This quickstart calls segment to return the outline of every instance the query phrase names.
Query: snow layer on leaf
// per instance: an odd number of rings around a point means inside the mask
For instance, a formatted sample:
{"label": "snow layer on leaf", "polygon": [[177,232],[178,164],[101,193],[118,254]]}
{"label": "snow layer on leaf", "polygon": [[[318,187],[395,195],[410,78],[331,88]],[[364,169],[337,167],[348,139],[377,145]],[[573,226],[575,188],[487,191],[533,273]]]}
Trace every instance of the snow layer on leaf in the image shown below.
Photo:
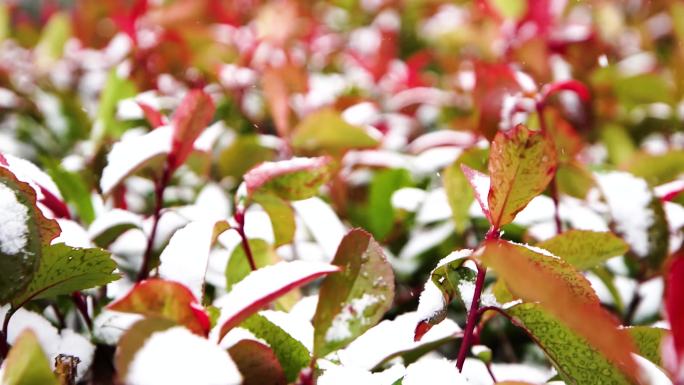
{"label": "snow layer on leaf", "polygon": [[300,171],[313,170],[323,167],[329,163],[331,159],[324,157],[312,158],[300,157],[297,157],[286,160],[273,162],[269,161],[263,162],[248,171],[243,177],[245,183],[250,194],[258,190],[263,185],[269,181],[283,175]]}
{"label": "snow layer on leaf", "polygon": [[133,173],[147,161],[159,156],[165,156],[170,153],[173,133],[173,127],[169,126],[162,126],[148,133],[138,136],[126,136],[119,142],[115,143],[107,157],[107,165],[103,170],[100,186],[104,195],[108,195],[125,177]]}
{"label": "snow layer on leaf", "polygon": [[644,380],[644,383],[651,385],[672,385],[673,383],[662,369],[647,359],[641,356],[636,354],[632,354],[639,368],[642,380]]}
{"label": "snow layer on leaf", "polygon": [[0,251],[5,254],[12,255],[17,254],[25,248],[28,241],[28,233],[29,231],[27,223],[29,219],[28,214],[28,208],[19,202],[14,191],[4,184],[0,184],[0,224]]}
{"label": "snow layer on leaf", "polygon": [[200,302],[203,296],[205,277],[210,253],[214,238],[214,233],[217,221],[195,221],[176,231],[163,251],[160,256],[159,276],[164,279],[175,281],[185,285]]}
{"label": "snow layer on leaf", "polygon": [[[498,364],[494,363],[491,367],[494,374],[498,381],[523,381],[531,383],[540,384],[544,383],[555,374],[552,370],[531,365],[521,364]],[[462,374],[468,379],[468,384],[477,385],[493,385],[494,383],[485,365],[481,360],[473,358],[467,358],[464,365]]]}
{"label": "snow layer on leaf", "polygon": [[306,296],[299,300],[290,310],[290,314],[305,320],[310,321],[312,320],[315,314],[318,302],[318,295]]}
{"label": "snow layer on leaf", "polygon": [[63,243],[72,247],[89,248],[93,246],[87,231],[78,223],[69,219],[56,218],[57,221],[61,230],[61,232],[58,237],[52,240],[51,244],[54,245],[59,243]]}
{"label": "snow layer on leaf", "polygon": [[645,180],[636,177],[626,172],[610,172],[608,173],[595,173],[595,178],[605,198],[616,225],[616,229],[620,232],[636,254],[643,257],[648,254],[649,250],[648,232],[650,227],[654,222],[654,212],[649,206],[654,197]]}
{"label": "snow layer on leaf", "polygon": [[[361,297],[351,300],[349,306],[345,306],[340,313],[336,315],[325,335],[325,340],[329,342],[344,340],[352,336],[349,326],[350,322],[364,314],[367,308],[375,304],[384,300],[384,296],[375,296],[365,293]],[[367,322],[367,318],[361,317],[361,323]]]}
{"label": "snow layer on leaf", "polygon": [[398,316],[393,320],[385,320],[361,335],[343,350],[338,352],[338,357],[343,365],[349,367],[357,367],[363,369],[370,370],[388,358],[402,352],[412,350],[436,341],[456,336],[461,330],[459,326],[453,320],[447,319],[430,329],[418,343],[413,340],[414,328],[420,319],[417,312],[410,312]]}
{"label": "snow layer on leaf", "polygon": [[445,257],[440,260],[436,266],[438,268],[445,265],[457,260],[469,257],[472,255],[473,251],[472,249],[463,249],[454,251]]}
{"label": "snow layer on leaf", "polygon": [[79,358],[80,362],[77,367],[77,379],[81,379],[90,366],[93,360],[95,351],[95,346],[86,338],[70,329],[64,329],[61,333],[61,337],[56,352],[50,358],[54,366],[54,358],[59,354],[63,354],[75,356]]}
{"label": "snow layer on leaf", "polygon": [[347,385],[351,384],[364,385],[392,385],[404,375],[405,369],[404,365],[395,365],[381,372],[371,373],[370,371],[354,367],[339,366],[333,365],[325,365],[325,361],[319,360],[319,364],[324,372],[317,380],[318,385]]}
{"label": "snow layer on leaf", "polygon": [[[105,309],[93,320],[93,336],[96,340],[104,343],[108,345],[116,345],[123,334],[134,324],[144,318],[141,314],[126,313]],[[127,293],[127,291],[121,293],[123,294]]]}
{"label": "snow layer on leaf", "polygon": [[433,283],[432,279],[428,279],[421,294],[420,294],[418,307],[416,312],[419,319],[423,320],[430,319],[443,310],[447,304],[443,292]]}
{"label": "snow layer on leaf", "polygon": [[424,190],[417,188],[407,187],[396,190],[392,195],[391,200],[392,207],[396,209],[401,209],[410,212],[415,212],[419,208],[421,204],[426,198],[427,194]]}
{"label": "snow layer on leaf", "polygon": [[438,358],[426,357],[410,365],[406,369],[406,373],[402,383],[404,385],[425,385],[426,379],[430,379],[430,385],[457,385],[470,384],[465,376],[461,374],[454,363],[442,358]]}
{"label": "snow layer on leaf", "polygon": [[118,209],[114,209],[97,216],[90,226],[88,232],[91,239],[94,239],[108,230],[117,226],[124,225],[131,225],[138,228],[142,227],[142,218],[138,215],[126,210]]}
{"label": "snow layer on leaf", "polygon": [[[39,200],[42,199],[43,193],[40,191],[40,186],[44,188],[57,198],[63,200],[59,189],[50,176],[43,171],[34,164],[24,159],[8,154],[4,154],[4,156],[7,161],[9,168],[15,175],[19,179],[27,183],[31,184],[36,191]],[[39,186],[36,190],[36,184]]]}
{"label": "snow layer on leaf", "polygon": [[445,194],[445,189],[441,187],[428,192],[422,205],[416,216],[416,223],[423,224],[431,223],[448,219],[452,216],[451,208],[448,202],[446,192]]}
{"label": "snow layer on leaf", "polygon": [[292,202],[294,209],[316,241],[323,249],[327,257],[332,260],[337,250],[339,244],[346,233],[345,227],[337,215],[327,203],[317,197],[313,197],[308,199]]}
{"label": "snow layer on leaf", "polygon": [[280,262],[276,264],[261,268],[251,273],[241,281],[233,286],[231,291],[215,301],[214,305],[221,309],[221,314],[214,329],[210,332],[210,337],[218,343],[222,326],[256,304],[274,294],[310,277],[338,271],[338,266],[321,263],[297,261],[292,262]]}
{"label": "snow layer on leaf", "polygon": [[310,352],[313,351],[313,342],[314,330],[311,321],[300,317],[295,314],[278,311],[268,310],[264,310],[258,314],[260,314],[282,329],[305,346]]}
{"label": "snow layer on leaf", "polygon": [[399,259],[411,259],[424,252],[438,245],[454,233],[454,225],[451,220],[430,228],[419,228],[412,230],[409,240],[399,253]]}
{"label": "snow layer on leaf", "polygon": [[129,367],[126,382],[131,385],[154,385],[158,384],[175,385],[227,385],[238,384],[242,383],[242,377],[235,364],[225,350],[207,340],[192,333],[184,327],[177,326],[151,335],[140,350],[136,353]]}

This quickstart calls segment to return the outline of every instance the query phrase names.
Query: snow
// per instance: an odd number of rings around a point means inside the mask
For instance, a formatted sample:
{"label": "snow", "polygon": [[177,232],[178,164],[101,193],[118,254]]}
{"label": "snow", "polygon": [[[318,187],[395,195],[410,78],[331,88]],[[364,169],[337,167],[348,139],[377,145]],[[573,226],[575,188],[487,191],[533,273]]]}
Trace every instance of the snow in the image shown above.
{"label": "snow", "polygon": [[410,143],[408,147],[408,152],[415,154],[421,153],[433,147],[446,146],[453,146],[466,148],[477,142],[477,136],[469,132],[449,130],[438,130],[421,135]]}
{"label": "snow", "polygon": [[106,232],[108,230],[121,225],[130,225],[141,229],[143,220],[140,216],[129,211],[120,209],[114,209],[112,210],[98,215],[89,227],[88,232],[91,239],[94,239]]}
{"label": "snow", "polygon": [[595,178],[605,198],[616,225],[616,229],[620,232],[636,254],[642,257],[646,256],[649,251],[648,230],[654,222],[654,212],[649,206],[654,197],[645,180],[636,177],[626,172],[609,172],[607,173],[595,173]]}
{"label": "snow", "polygon": [[128,368],[126,383],[133,385],[154,385],[158,384],[177,385],[193,384],[200,385],[227,385],[238,384],[242,383],[242,377],[235,364],[225,350],[207,340],[194,334],[184,327],[177,326],[151,335],[140,350],[135,354]]}
{"label": "snow", "polygon": [[392,194],[391,201],[392,207],[395,209],[399,209],[414,213],[420,206],[426,198],[427,194],[424,190],[412,187],[406,187],[397,190]]}
{"label": "snow", "polygon": [[[551,369],[536,366],[528,364],[501,364],[493,363],[491,366],[492,371],[499,382],[504,381],[524,381],[527,383],[541,384],[546,382],[549,378],[553,377],[554,373]],[[463,375],[468,378],[468,383],[474,385],[492,385],[494,384],[490,375],[487,370],[485,365],[481,360],[473,358],[467,358],[463,368]]]}
{"label": "snow", "polygon": [[58,237],[52,240],[51,244],[63,243],[69,246],[74,247],[87,248],[94,247],[87,232],[79,223],[71,220],[60,218],[55,219],[58,223],[61,231]]}
{"label": "snow", "polygon": [[361,297],[351,300],[350,304],[342,309],[340,313],[335,316],[330,327],[327,331],[325,337],[326,341],[331,342],[344,340],[352,336],[349,323],[358,318],[363,326],[368,323],[368,319],[364,315],[366,309],[383,300],[385,296],[375,296],[365,293]]}
{"label": "snow", "polygon": [[462,374],[458,370],[454,363],[444,358],[436,358],[426,357],[410,365],[406,369],[406,373],[402,383],[404,385],[425,385],[426,379],[430,379],[430,385],[456,385],[469,384],[467,378]]}
{"label": "snow", "polygon": [[42,192],[40,191],[40,187],[44,188],[57,198],[63,200],[62,196],[59,189],[50,176],[32,163],[24,159],[8,154],[4,154],[10,170],[21,180],[32,185],[36,190],[38,198],[42,198]]}
{"label": "snow", "polygon": [[219,222],[206,220],[192,222],[175,232],[165,249],[161,252],[160,259],[159,274],[161,278],[178,282],[186,286],[199,301],[203,298],[204,284],[210,252],[214,241],[214,233]]}
{"label": "snow", "polygon": [[428,192],[416,216],[416,222],[420,224],[426,224],[434,222],[441,221],[451,218],[452,214],[450,206],[444,188],[440,187]]}
{"label": "snow", "polygon": [[346,228],[332,208],[317,196],[309,199],[292,202],[293,208],[306,227],[311,233],[313,237],[322,248],[325,254],[331,262],[336,252],[339,244],[346,233]]}
{"label": "snow", "polygon": [[400,251],[399,256],[400,259],[411,259],[424,252],[425,252],[438,245],[454,233],[454,225],[450,220],[443,223],[429,228],[418,227],[412,230],[410,236],[409,240]]}
{"label": "snow", "polygon": [[279,327],[305,346],[310,352],[313,351],[313,343],[314,329],[310,319],[303,318],[295,313],[288,313],[280,311],[264,310],[258,314],[260,314]]}
{"label": "snow", "polygon": [[146,134],[137,136],[125,135],[122,140],[114,144],[107,157],[107,165],[103,170],[100,186],[104,195],[108,195],[121,181],[141,167],[147,162],[154,158],[165,156],[170,153],[173,133],[173,129],[170,125],[160,127]]}
{"label": "snow", "polygon": [[488,202],[488,198],[491,182],[490,177],[482,173],[475,170],[470,170],[473,172],[464,172],[466,177],[468,180],[474,191],[476,200],[478,202],[483,214],[489,212]]}
{"label": "snow", "polygon": [[290,310],[290,314],[305,320],[310,321],[312,320],[315,314],[318,302],[318,295],[312,295],[301,298]]}
{"label": "snow", "polygon": [[471,249],[462,249],[460,250],[454,251],[445,257],[440,260],[437,265],[436,268],[446,265],[457,260],[470,257],[474,251]]}
{"label": "snow", "polygon": [[0,184],[0,223],[3,223],[0,227],[0,250],[3,254],[14,255],[23,250],[27,245],[29,233],[28,224],[29,217],[27,207],[19,202],[14,191],[4,184]]}
{"label": "snow", "polygon": [[416,349],[434,342],[451,337],[455,337],[461,330],[457,323],[452,320],[447,319],[430,329],[418,343],[413,340],[414,331],[417,323],[420,319],[417,312],[409,312],[398,316],[393,320],[385,320],[367,331],[356,339],[344,349],[338,352],[339,359],[344,366],[370,370],[390,357],[400,353]]}
{"label": "snow", "polygon": [[243,177],[245,183],[250,194],[255,192],[263,185],[269,181],[283,175],[301,171],[317,169],[323,167],[329,163],[330,159],[325,157],[310,158],[300,157],[296,157],[286,160],[273,162],[269,161],[263,162],[248,171]]}
{"label": "snow", "polygon": [[233,286],[231,291],[214,302],[215,306],[221,309],[220,317],[210,335],[212,339],[218,342],[221,328],[226,322],[240,315],[240,313],[248,309],[256,303],[282,290],[293,287],[295,284],[312,276],[321,275],[338,271],[337,266],[313,262],[294,261],[292,262],[281,262],[254,271],[237,284]]}
{"label": "snow", "polygon": [[637,365],[639,370],[640,376],[643,382],[649,385],[671,385],[674,383],[669,378],[667,374],[659,367],[647,359],[639,355],[632,353],[632,355]]}
{"label": "snow", "polygon": [[426,283],[423,290],[420,295],[418,307],[416,312],[420,320],[427,320],[442,312],[447,304],[443,293],[433,282],[431,278],[429,278]]}
{"label": "snow", "polygon": [[367,385],[392,385],[404,375],[405,369],[403,365],[395,365],[381,372],[372,373],[369,371],[353,367],[339,366],[328,364],[326,365],[325,361],[319,360],[319,364],[324,371],[322,375],[317,380],[317,385],[339,385],[360,384]]}
{"label": "snow", "polygon": [[[116,345],[123,334],[134,324],[144,318],[141,314],[126,313],[104,309],[93,321],[93,336],[95,340],[110,345]],[[128,293],[122,291],[122,295]]]}

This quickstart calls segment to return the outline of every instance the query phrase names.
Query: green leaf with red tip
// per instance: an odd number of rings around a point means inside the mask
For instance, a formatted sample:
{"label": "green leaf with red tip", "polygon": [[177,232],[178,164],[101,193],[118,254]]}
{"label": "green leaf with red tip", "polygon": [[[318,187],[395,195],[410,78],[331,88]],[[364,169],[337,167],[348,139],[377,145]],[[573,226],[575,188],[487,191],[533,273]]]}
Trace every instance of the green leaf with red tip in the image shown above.
{"label": "green leaf with red tip", "polygon": [[210,326],[208,315],[188,288],[177,282],[158,279],[150,279],[138,283],[122,298],[108,305],[108,309],[123,312],[140,314],[150,317],[163,318],[184,326],[197,335],[207,336]]}
{"label": "green leaf with red tip", "polygon": [[380,246],[369,233],[360,229],[353,229],[342,239],[332,263],[342,269],[340,273],[328,276],[322,283],[319,294],[319,299],[313,323],[315,329],[314,338],[314,357],[323,357],[333,351],[344,347],[361,334],[376,324],[390,307],[394,297],[394,273]]}
{"label": "green leaf with red tip", "polygon": [[557,166],[555,147],[554,143],[542,133],[529,130],[524,125],[518,125],[507,132],[499,132],[494,139],[490,152],[489,169],[491,184],[488,199],[488,206],[491,214],[492,224],[496,229],[512,222],[516,214],[524,208],[534,197],[542,193],[552,179]]}
{"label": "green leaf with red tip", "polygon": [[610,258],[623,255],[629,251],[629,247],[625,241],[610,232],[599,232],[583,230],[569,230],[554,237],[538,244],[537,246],[549,251],[572,265],[576,268],[582,270],[588,269],[598,265]]}
{"label": "green leaf with red tip", "polygon": [[46,355],[42,349],[39,341],[35,333],[31,330],[27,329],[20,334],[17,338],[4,363],[3,368],[3,375],[0,381],[3,385],[59,385],[59,382],[52,371],[50,363]]}
{"label": "green leaf with red tip", "polygon": [[22,230],[12,238],[2,239],[0,245],[0,305],[13,301],[27,288],[39,266],[43,247],[49,245],[54,238],[59,234],[60,229],[56,221],[46,218],[37,206],[35,190],[28,184],[19,180],[7,167],[0,167],[0,188],[3,194],[2,209],[14,213],[10,221],[17,221],[17,223],[3,224],[3,226],[13,225],[17,229]]}
{"label": "green leaf with red tip", "polygon": [[280,246],[286,244],[291,243],[294,237],[296,227],[294,210],[289,202],[277,196],[268,194],[257,194],[253,197],[253,201],[261,206],[268,215],[271,221],[275,240],[275,246]]}
{"label": "green leaf with red tip", "polygon": [[346,150],[353,149],[375,148],[379,143],[377,139],[369,135],[364,128],[347,123],[335,110],[326,108],[312,113],[306,116],[296,127],[292,135],[292,146],[300,153],[311,155],[321,155],[326,154],[334,156],[341,156]]}
{"label": "green leaf with red tip", "polygon": [[627,332],[619,328],[619,324],[615,317],[602,307],[588,280],[570,265],[559,258],[542,254],[540,250],[533,250],[527,247],[500,240],[486,242],[481,258],[484,263],[495,270],[504,281],[512,293],[525,301],[538,303],[547,312],[587,342],[615,365],[628,377],[632,379],[638,378],[638,371],[631,354],[637,352],[634,344]]}
{"label": "green leaf with red tip", "polygon": [[209,124],[213,118],[216,108],[210,96],[206,93],[200,90],[193,90],[187,93],[174,115],[171,123],[174,129],[171,153],[169,156],[170,169],[174,170],[183,164],[193,150],[194,142]]}
{"label": "green leaf with red tip", "polygon": [[293,158],[288,160],[273,162],[264,162],[254,167],[245,174],[244,179],[249,197],[257,193],[272,194],[286,200],[299,200],[309,198],[317,194],[320,186],[327,182],[331,175],[331,165],[332,159],[328,157],[319,157],[315,158]]}
{"label": "green leaf with red tip", "polygon": [[263,384],[276,385],[286,385],[287,383],[283,369],[273,351],[269,346],[257,341],[244,339],[232,346],[228,351],[243,377],[242,385],[259,385]]}
{"label": "green leaf with red tip", "polygon": [[31,300],[46,298],[54,298],[60,295],[67,295],[73,292],[105,285],[120,278],[119,274],[115,273],[116,263],[112,260],[110,252],[97,248],[74,248],[61,243],[45,247],[42,250],[40,265],[26,289],[11,302],[16,308]]}

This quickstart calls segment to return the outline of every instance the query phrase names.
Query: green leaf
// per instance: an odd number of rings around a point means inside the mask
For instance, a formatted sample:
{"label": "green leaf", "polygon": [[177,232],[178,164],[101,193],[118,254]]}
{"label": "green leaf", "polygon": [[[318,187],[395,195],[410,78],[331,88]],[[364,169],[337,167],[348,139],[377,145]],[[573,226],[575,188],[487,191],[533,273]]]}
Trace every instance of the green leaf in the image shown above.
{"label": "green leaf", "polygon": [[560,257],[578,269],[583,270],[591,268],[600,264],[610,258],[626,254],[630,247],[620,238],[610,232],[598,232],[582,230],[570,230],[538,244],[537,246],[549,251],[555,255]]}
{"label": "green leaf", "polygon": [[636,147],[630,135],[624,127],[614,124],[608,124],[600,128],[601,140],[606,147],[608,154],[608,158],[613,165],[620,165],[631,158],[636,151]]}
{"label": "green leaf", "polygon": [[68,171],[61,166],[57,161],[50,159],[45,159],[43,163],[46,168],[45,170],[55,182],[60,192],[66,201],[74,206],[80,219],[88,225],[95,219],[95,214],[90,194],[90,190],[82,177],[77,173]]}
{"label": "green leaf", "polygon": [[41,33],[41,37],[35,49],[39,62],[44,65],[50,64],[61,57],[63,52],[64,46],[67,41],[71,36],[71,21],[69,15],[64,12],[57,12],[52,15]]}
{"label": "green leaf", "polygon": [[274,149],[266,147],[260,143],[260,137],[257,135],[240,135],[227,147],[220,153],[217,164],[218,172],[221,177],[231,177],[238,180],[251,168],[262,162],[272,160],[276,157],[277,153]]}
{"label": "green leaf", "polygon": [[276,196],[267,194],[258,194],[253,197],[254,202],[262,206],[270,218],[273,229],[276,247],[286,244],[291,243],[294,237],[296,226],[294,210],[288,202]]}
{"label": "green leaf", "polygon": [[4,372],[1,383],[4,385],[59,385],[59,382],[51,370],[51,365],[41,347],[38,339],[34,332],[28,329],[20,334],[10,352],[4,364]]}
{"label": "green leaf", "polygon": [[[442,259],[432,271],[430,275],[430,280],[426,283],[425,288],[419,299],[418,313],[419,321],[415,329],[414,336],[414,341],[419,341],[433,326],[438,324],[446,318],[448,307],[455,298],[459,298],[463,303],[464,301],[461,295],[461,288],[465,285],[469,286],[474,285],[476,278],[476,273],[471,269],[463,265],[472,253],[469,249],[462,250],[453,252],[448,256]],[[429,285],[434,285],[441,293],[443,297],[442,306],[432,307],[439,302],[435,301],[426,296],[432,295]],[[466,295],[473,295],[469,293]]]}
{"label": "green leaf", "polygon": [[376,147],[379,143],[377,139],[372,137],[361,127],[355,126],[348,123],[341,117],[339,113],[332,109],[326,108],[312,113],[307,116],[296,126],[292,135],[292,145],[298,152],[309,155],[314,155],[327,154],[335,156],[341,155],[345,150],[352,149],[359,149]]}
{"label": "green leaf", "polygon": [[313,321],[314,329],[314,357],[323,357],[333,351],[344,347],[361,334],[376,324],[390,307],[394,297],[394,274],[391,266],[387,261],[380,246],[370,234],[360,229],[353,229],[341,241],[332,263],[342,269],[341,273],[330,275],[325,278],[320,288],[318,305]]}
{"label": "green leaf", "polygon": [[647,326],[634,326],[627,328],[627,330],[634,340],[640,355],[659,366],[663,366],[662,357],[662,350],[661,345],[664,338],[669,335],[670,332],[666,329]]}
{"label": "green leaf", "polygon": [[521,124],[506,132],[500,132],[495,136],[490,152],[489,171],[491,183],[488,199],[488,204],[494,228],[498,228],[512,222],[516,214],[520,211],[536,196],[543,192],[553,177],[557,166],[555,147],[554,143],[542,133],[531,131]]}
{"label": "green leaf", "polygon": [[164,318],[186,327],[194,333],[203,336],[207,336],[210,325],[210,320],[190,290],[180,283],[159,279],[148,279],[138,283],[122,298],[108,305],[108,309],[116,311],[139,314],[149,317]]}
{"label": "green leaf", "polygon": [[404,169],[390,169],[379,171],[374,175],[370,185],[368,203],[368,229],[377,239],[383,239],[391,230],[394,225],[395,217],[394,211],[391,202],[391,198],[394,191],[411,184],[411,178],[409,172]]}
{"label": "green leaf", "polygon": [[514,318],[516,324],[524,328],[542,349],[565,382],[569,384],[604,384],[627,385],[632,383],[622,374],[620,370],[583,339],[562,323],[545,311],[538,304],[524,303],[511,308],[505,311]]}
{"label": "green leaf", "polygon": [[247,192],[250,197],[257,193],[272,194],[286,200],[300,200],[309,198],[317,194],[320,186],[327,182],[331,175],[331,165],[332,159],[328,157],[319,157],[315,158],[294,158],[287,160],[275,162],[263,162],[246,173],[243,178],[247,187]]}
{"label": "green leaf", "polygon": [[288,383],[292,383],[296,380],[301,369],[309,365],[311,358],[310,352],[304,345],[281,328],[269,320],[265,316],[258,314],[254,314],[243,322],[240,327],[247,329],[257,337],[267,342],[275,354],[283,369]]}
{"label": "green leaf", "polygon": [[0,41],[1,41],[9,37],[11,32],[11,16],[9,10],[9,5],[4,3],[0,5]]}
{"label": "green leaf", "polygon": [[[238,245],[233,251],[229,259],[225,269],[226,283],[226,290],[230,291],[233,285],[239,282],[252,272],[242,245]],[[277,263],[279,259],[269,244],[264,240],[255,238],[248,240],[254,261],[257,268],[263,267]]]}
{"label": "green leaf", "polygon": [[526,13],[528,6],[527,2],[522,0],[491,0],[489,3],[503,16],[506,18],[516,20],[520,19]]}
{"label": "green leaf", "polygon": [[618,77],[614,82],[614,88],[619,100],[628,108],[640,104],[661,102],[666,103],[672,103],[674,99],[671,86],[665,78],[655,73],[648,73],[627,77]]}
{"label": "green leaf", "polygon": [[560,193],[563,193],[579,199],[585,199],[589,191],[595,184],[591,173],[582,165],[578,162],[572,160],[571,162],[559,164],[556,174],[556,182]]}
{"label": "green leaf", "polygon": [[0,305],[16,301],[16,296],[26,289],[39,266],[43,246],[48,245],[60,232],[59,227],[55,221],[47,219],[36,205],[36,194],[32,187],[16,178],[12,172],[4,167],[0,167],[0,201],[1,209],[5,214],[6,222],[3,226],[12,225],[12,230],[7,233],[0,242],[0,297]]}
{"label": "green leaf", "polygon": [[468,149],[452,164],[444,169],[442,180],[451,210],[456,230],[459,234],[463,233],[470,223],[469,208],[475,197],[469,182],[461,169],[461,165],[464,164],[473,169],[481,171],[484,167],[487,161],[487,151],[480,149]]}
{"label": "green leaf", "polygon": [[44,247],[42,251],[42,259],[39,267],[28,287],[16,298],[12,302],[13,306],[17,307],[30,300],[45,298],[53,298],[60,295],[70,294],[75,291],[101,286],[120,278],[118,274],[113,272],[116,268],[116,263],[112,260],[109,252],[96,248],[87,249],[70,247],[61,243],[55,245]]}
{"label": "green leaf", "polygon": [[243,377],[242,385],[258,385],[262,384],[277,385],[286,385],[287,383],[283,369],[272,349],[268,346],[257,341],[244,339],[240,341],[231,347],[228,351]]}
{"label": "green leaf", "polygon": [[680,150],[678,151],[670,151],[664,154],[658,155],[653,155],[645,153],[636,154],[628,163],[627,170],[631,173],[646,180],[652,186],[660,185],[677,179],[680,175],[684,173],[684,151]]}
{"label": "green leaf", "polygon": [[137,90],[135,84],[129,80],[118,76],[116,69],[112,69],[109,73],[107,80],[100,96],[97,118],[103,125],[103,132],[104,136],[118,137],[123,133],[125,126],[115,119],[118,101],[133,97],[137,94]]}

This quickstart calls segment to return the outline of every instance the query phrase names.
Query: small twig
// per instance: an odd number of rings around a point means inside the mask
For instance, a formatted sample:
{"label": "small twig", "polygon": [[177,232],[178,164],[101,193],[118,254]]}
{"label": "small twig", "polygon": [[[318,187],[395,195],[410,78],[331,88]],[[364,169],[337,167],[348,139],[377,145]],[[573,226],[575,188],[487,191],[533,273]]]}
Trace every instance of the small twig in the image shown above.
{"label": "small twig", "polygon": [[164,167],[164,170],[161,178],[155,182],[155,206],[153,216],[153,222],[151,231],[143,258],[143,262],[137,278],[138,282],[148,278],[150,262],[154,246],[159,221],[161,217],[163,205],[163,196],[171,175],[171,170],[167,163]]}
{"label": "small twig", "polygon": [[478,271],[476,279],[474,292],[470,308],[467,319],[462,342],[459,351],[456,365],[460,372],[462,371],[465,360],[478,319],[479,315],[479,304],[486,274],[486,268],[477,264]]}
{"label": "small twig", "polygon": [[6,313],[3,321],[1,334],[0,339],[0,363],[5,359],[9,351],[8,334],[8,328],[10,320],[16,309],[10,307]]}
{"label": "small twig", "polygon": [[72,299],[77,309],[83,318],[86,325],[89,331],[93,331],[93,324],[88,312],[88,307],[83,294],[78,291],[72,292]]}
{"label": "small twig", "polygon": [[637,283],[634,292],[633,296],[626,310],[623,322],[625,326],[631,325],[637,310],[643,298],[639,292],[640,285],[641,284]]}
{"label": "small twig", "polygon": [[491,368],[491,362],[486,362],[485,365],[488,372],[494,383],[496,383],[498,382]]}
{"label": "small twig", "polygon": [[243,210],[238,210],[234,216],[238,226],[236,229],[241,238],[241,244],[244,251],[248,260],[248,262],[252,271],[258,270],[257,268],[249,242],[244,229],[245,219],[245,214]]}

